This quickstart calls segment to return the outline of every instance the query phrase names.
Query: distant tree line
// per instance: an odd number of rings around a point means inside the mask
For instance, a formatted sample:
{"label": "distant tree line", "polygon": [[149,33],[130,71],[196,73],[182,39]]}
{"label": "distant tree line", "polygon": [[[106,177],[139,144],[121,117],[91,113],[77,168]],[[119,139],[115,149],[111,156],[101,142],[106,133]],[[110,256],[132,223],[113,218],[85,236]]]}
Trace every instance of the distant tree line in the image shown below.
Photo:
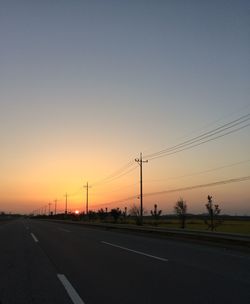
{"label": "distant tree line", "polygon": [[[66,214],[62,213],[62,214],[53,215],[53,213],[50,214],[51,217],[59,219],[81,220],[92,221],[106,222],[121,223],[130,223],[133,221],[137,224],[141,224],[140,211],[140,207],[134,204],[128,209],[126,206],[123,210],[119,208],[113,208],[109,210],[106,207],[105,209],[101,208],[96,211],[89,210],[88,214],[82,213],[77,214],[69,212]],[[212,199],[212,196],[208,195],[207,198],[207,202],[205,205],[206,213],[202,215],[204,222],[207,226],[207,229],[213,231],[222,223],[221,217],[219,217],[221,210],[218,204],[215,204]],[[187,202],[182,199],[184,198],[179,198],[174,205],[174,217],[179,219],[179,223],[181,230],[186,228],[187,219],[189,215]],[[160,223],[160,219],[166,219],[167,216],[162,214],[162,210],[159,210],[158,205],[155,203],[150,211],[150,215],[146,217],[151,219],[151,223],[156,226]],[[145,209],[143,211],[144,218],[147,213]],[[44,215],[37,215],[37,217],[49,217]]]}

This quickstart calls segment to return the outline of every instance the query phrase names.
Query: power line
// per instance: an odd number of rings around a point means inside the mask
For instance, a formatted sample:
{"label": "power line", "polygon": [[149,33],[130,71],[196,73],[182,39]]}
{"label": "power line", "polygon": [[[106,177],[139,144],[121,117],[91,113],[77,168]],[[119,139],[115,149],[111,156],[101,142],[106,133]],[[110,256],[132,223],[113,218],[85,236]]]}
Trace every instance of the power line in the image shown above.
{"label": "power line", "polygon": [[247,163],[248,162],[250,162],[250,159],[246,160],[222,166],[211,169],[206,170],[193,173],[180,176],[172,177],[166,179],[156,180],[152,180],[149,182],[156,182],[169,180],[174,179],[179,179],[192,176],[198,175],[211,172],[217,171],[223,169],[232,167]]}
{"label": "power line", "polygon": [[[232,183],[241,182],[250,180],[250,176],[245,176],[243,177],[235,178],[224,180],[208,183],[204,184],[200,184],[196,185],[173,189],[160,191],[157,192],[145,193],[144,196],[145,197],[157,195],[172,193],[182,191],[194,190],[194,189],[210,187],[214,186],[218,186]],[[133,199],[137,199],[139,197],[137,196],[131,196],[123,199],[110,202],[103,204],[98,205],[98,206],[105,205],[109,205],[116,204],[128,201]]]}
{"label": "power line", "polygon": [[[209,128],[214,125],[220,122],[226,118],[234,116],[239,113],[243,113],[247,112],[249,107],[250,107],[250,103],[248,103],[240,107],[237,111],[233,111],[229,113],[225,114],[219,118],[211,122],[206,124],[200,128],[200,131],[204,130],[204,132]],[[197,134],[197,131],[193,130],[191,133],[190,131],[188,136],[188,134],[185,136],[183,136],[179,139],[181,140],[191,136],[193,134]]]}
{"label": "power line", "polygon": [[[250,124],[247,124],[236,128],[237,126],[242,124],[246,122],[250,119],[250,114],[247,114],[235,120],[214,129],[210,131],[204,133],[198,136],[185,141],[181,143],[165,149],[159,151],[145,156],[146,158],[151,159],[149,160],[174,154],[200,145],[227,135],[231,134],[244,128],[249,126]],[[226,130],[233,129],[231,128],[235,128],[235,129],[229,131],[225,133]]]}
{"label": "power line", "polygon": [[180,188],[155,192],[145,194],[145,196],[150,196],[163,194],[176,192],[181,191],[186,191],[201,188],[209,187],[213,186],[217,186],[231,183],[240,182],[250,180],[250,176],[247,176],[243,177],[224,180],[210,183],[191,186]]}
{"label": "power line", "polygon": [[131,162],[124,166],[120,169],[116,171],[111,175],[98,182],[92,184],[92,185],[97,186],[113,182],[113,181],[118,179],[128,174],[136,169],[135,163]]}
{"label": "power line", "polygon": [[171,153],[167,153],[167,154],[156,157],[151,158],[150,160],[166,156],[175,154],[182,151],[188,150],[194,147],[199,146],[203,144],[225,136],[236,132],[240,130],[249,126],[250,126],[250,124],[246,124],[248,125],[243,126],[231,131],[221,135],[215,137],[211,139],[209,139],[200,143],[195,144],[190,146],[176,151]]}
{"label": "power line", "polygon": [[[145,156],[147,158],[150,160],[156,159],[162,157],[168,156],[174,154],[190,149],[203,144],[217,139],[233,133],[238,131],[249,126],[250,124],[245,125],[229,131],[225,133],[225,131],[236,127],[246,122],[250,119],[250,114],[246,114],[232,121],[214,129],[176,145]],[[133,161],[131,161],[126,164],[105,178],[92,184],[93,186],[97,186],[105,184],[110,183],[128,174],[137,168],[134,165]]]}

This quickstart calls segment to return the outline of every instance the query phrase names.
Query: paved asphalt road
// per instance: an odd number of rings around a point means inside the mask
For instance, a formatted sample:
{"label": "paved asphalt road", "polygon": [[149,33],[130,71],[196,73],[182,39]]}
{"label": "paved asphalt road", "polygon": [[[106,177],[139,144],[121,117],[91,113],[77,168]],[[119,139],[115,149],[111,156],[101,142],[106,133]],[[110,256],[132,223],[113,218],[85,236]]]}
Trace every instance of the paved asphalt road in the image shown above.
{"label": "paved asphalt road", "polygon": [[188,303],[192,304],[223,303],[250,304],[250,258],[249,254],[221,248],[215,248],[208,246],[130,234],[85,228],[80,226],[34,220],[20,219],[0,225],[0,304],[60,303],[91,304],[102,303],[115,304],[136,303]]}

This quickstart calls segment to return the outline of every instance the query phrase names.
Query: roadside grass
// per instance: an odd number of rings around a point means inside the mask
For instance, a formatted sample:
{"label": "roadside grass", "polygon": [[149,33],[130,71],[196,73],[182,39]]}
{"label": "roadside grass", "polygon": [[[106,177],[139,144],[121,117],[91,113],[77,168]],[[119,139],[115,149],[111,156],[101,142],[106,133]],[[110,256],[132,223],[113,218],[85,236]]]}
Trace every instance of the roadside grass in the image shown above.
{"label": "roadside grass", "polygon": [[[216,231],[219,232],[231,233],[248,234],[250,235],[250,220],[229,220],[225,219],[217,228],[216,226]],[[207,226],[204,221],[205,220],[199,219],[188,219],[186,222],[186,229],[197,230],[201,230],[208,231]],[[172,228],[180,228],[180,222],[176,219],[169,219],[165,220],[160,220],[156,223],[157,227]],[[144,220],[144,225],[155,226],[154,222],[151,220]]]}
{"label": "roadside grass", "polygon": [[[233,233],[249,235],[250,237],[250,217],[238,217],[234,218],[233,216],[218,217],[222,222],[219,226],[215,227],[217,232]],[[181,226],[180,220],[176,217],[170,216],[162,216],[156,220],[150,216],[145,216],[143,219],[143,225],[152,227],[173,228],[180,228]],[[206,216],[199,217],[197,216],[189,216],[186,221],[186,227],[185,229],[205,231],[210,231],[204,220],[205,220]],[[115,224],[114,218],[110,216],[104,219],[101,219],[97,217],[92,219],[86,219],[77,217],[69,218],[68,219],[81,221],[85,221],[91,223]],[[116,222],[117,224],[134,225],[138,224],[138,218],[136,221],[136,217],[128,217],[126,218],[121,218]],[[59,218],[57,215],[57,219],[62,219],[66,219],[64,214]]]}

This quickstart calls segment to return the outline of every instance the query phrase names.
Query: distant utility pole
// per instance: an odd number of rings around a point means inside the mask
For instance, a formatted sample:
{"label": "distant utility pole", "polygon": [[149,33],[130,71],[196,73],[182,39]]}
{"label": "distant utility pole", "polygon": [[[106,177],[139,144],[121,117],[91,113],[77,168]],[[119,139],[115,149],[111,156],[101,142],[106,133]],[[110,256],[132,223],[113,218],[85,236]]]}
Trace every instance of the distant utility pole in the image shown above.
{"label": "distant utility pole", "polygon": [[56,216],[57,208],[57,200],[54,200],[55,206],[54,213]]}
{"label": "distant utility pole", "polygon": [[49,217],[50,215],[50,209],[51,203],[48,204],[49,207],[48,212]]}
{"label": "distant utility pole", "polygon": [[142,226],[143,222],[143,190],[142,173],[142,167],[143,163],[147,163],[149,161],[147,160],[143,161],[142,157],[142,153],[140,153],[140,158],[136,158],[135,161],[136,162],[139,164],[140,168],[140,221]]}
{"label": "distant utility pole", "polygon": [[65,214],[67,214],[67,202],[68,204],[67,200],[68,196],[66,192],[65,196],[66,200],[65,201]]}
{"label": "distant utility pole", "polygon": [[84,188],[86,188],[86,215],[88,215],[88,192],[89,188],[92,188],[88,185],[88,181],[85,187],[84,185]]}

